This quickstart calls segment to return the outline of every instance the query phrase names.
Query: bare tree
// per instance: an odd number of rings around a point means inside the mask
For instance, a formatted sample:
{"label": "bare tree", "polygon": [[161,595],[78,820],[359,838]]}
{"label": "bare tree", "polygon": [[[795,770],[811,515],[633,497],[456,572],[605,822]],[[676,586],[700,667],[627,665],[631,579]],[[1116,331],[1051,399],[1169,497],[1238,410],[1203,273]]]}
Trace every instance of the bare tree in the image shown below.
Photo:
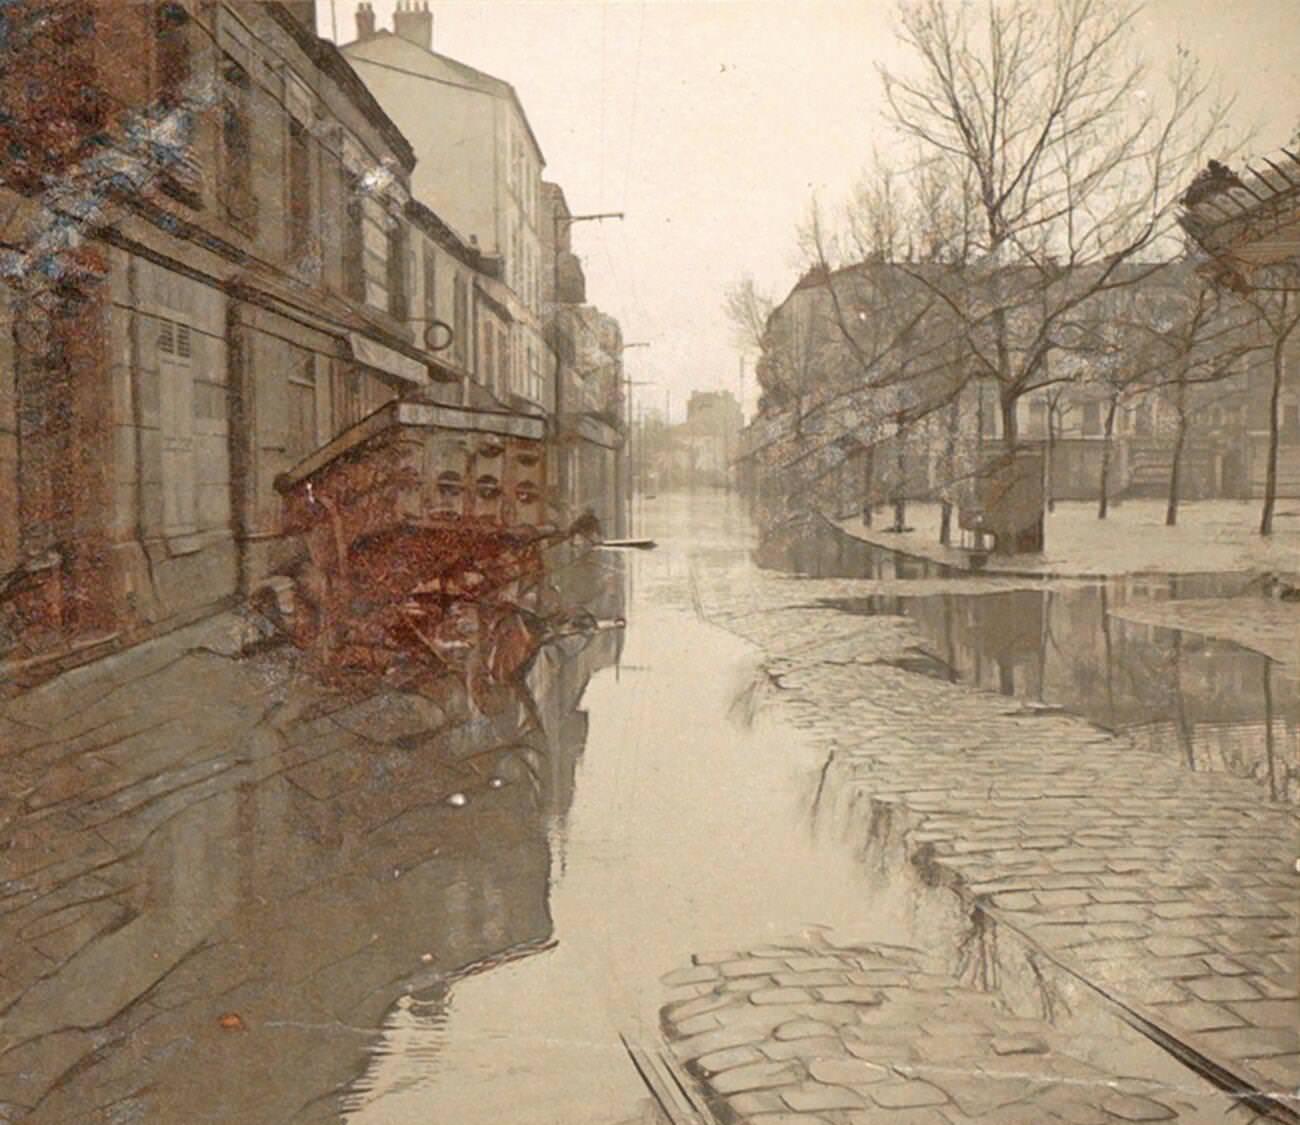
{"label": "bare tree", "polygon": [[1188,438],[1198,419],[1217,406],[1233,409],[1246,388],[1242,382],[1243,361],[1259,348],[1247,315],[1223,294],[1200,278],[1194,278],[1151,316],[1135,323],[1133,327],[1147,339],[1137,347],[1155,352],[1155,363],[1160,369],[1152,392],[1171,409],[1173,436],[1166,500],[1166,526],[1176,526],[1181,498],[1183,465]]}
{"label": "bare tree", "polygon": [[1264,495],[1259,528],[1261,536],[1271,536],[1278,485],[1278,473],[1281,432],[1281,399],[1286,367],[1285,354],[1287,343],[1300,325],[1300,290],[1296,286],[1294,277],[1277,276],[1287,271],[1263,270],[1247,300],[1263,333],[1270,359],[1269,411]]}
{"label": "bare tree", "polygon": [[1145,278],[1139,257],[1159,244],[1169,228],[1179,188],[1220,133],[1228,105],[1217,103],[1194,61],[1182,50],[1162,84],[1143,61],[1131,59],[1138,3],[1128,0],[992,0],[978,7],[953,0],[900,0],[898,34],[918,62],[915,74],[882,70],[892,122],[931,155],[972,177],[979,206],[979,241],[970,249],[980,265],[978,280],[967,273],[959,280],[967,299],[939,290],[955,314],[968,319],[968,338],[978,365],[998,386],[1003,435],[1010,445],[1018,439],[1016,402],[1027,393],[1061,378],[1046,365],[1061,322],[1079,319],[1095,296]]}
{"label": "bare tree", "polygon": [[724,294],[724,311],[732,327],[734,344],[745,353],[761,352],[768,321],[774,307],[774,300],[759,291],[752,277],[746,275],[729,287]]}
{"label": "bare tree", "polygon": [[[1116,423],[1122,409],[1134,408],[1150,427],[1149,400],[1158,395],[1173,409],[1174,427],[1167,523],[1176,523],[1177,498],[1188,429],[1194,417],[1222,396],[1222,383],[1239,372],[1241,358],[1257,347],[1245,316],[1191,271],[1189,262],[1171,262],[1161,272],[1150,275],[1141,287],[1107,293],[1106,315],[1063,324],[1060,333],[1068,358],[1081,363],[1078,384],[1097,388],[1105,407],[1097,518],[1106,519],[1112,498],[1112,472]],[[1220,395],[1206,393],[1210,384],[1220,384]]]}

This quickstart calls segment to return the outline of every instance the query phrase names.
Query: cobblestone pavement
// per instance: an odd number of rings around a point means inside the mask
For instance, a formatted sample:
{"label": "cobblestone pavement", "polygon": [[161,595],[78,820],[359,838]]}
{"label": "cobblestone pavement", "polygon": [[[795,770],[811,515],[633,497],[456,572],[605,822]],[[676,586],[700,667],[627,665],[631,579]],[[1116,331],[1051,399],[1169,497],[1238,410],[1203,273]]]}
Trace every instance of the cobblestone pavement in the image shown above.
{"label": "cobblestone pavement", "polygon": [[1300,959],[1300,877],[1295,866],[1300,830],[1296,809],[1268,803],[1250,780],[1194,771],[1068,715],[1036,713],[1013,700],[903,671],[884,662],[904,656],[918,638],[905,619],[857,617],[808,606],[817,597],[872,593],[868,582],[797,579],[756,571],[733,553],[697,560],[685,578],[674,578],[661,592],[762,647],[780,713],[828,751],[827,787],[842,800],[861,800],[900,827],[906,856],[929,883],[951,887],[986,918],[1020,937],[1050,963],[1094,987],[1123,1015],[1243,1088],[1269,1091],[1295,1110],[1300,1073],[1300,1011],[1296,980]]}
{"label": "cobblestone pavement", "polygon": [[1044,1020],[1014,1018],[997,1009],[990,995],[961,985],[953,976],[935,970],[919,951],[893,946],[840,946],[823,936],[821,941],[791,940],[746,951],[697,954],[692,965],[664,978],[678,993],[662,1012],[663,1031],[675,1055],[700,1084],[719,1118],[763,1125],[961,1125],[980,1121],[997,1125],[1105,1125],[1116,1122],[1168,1122],[1197,1113],[1189,1093],[1133,1078],[1119,1078],[1077,1056],[1071,1041]]}

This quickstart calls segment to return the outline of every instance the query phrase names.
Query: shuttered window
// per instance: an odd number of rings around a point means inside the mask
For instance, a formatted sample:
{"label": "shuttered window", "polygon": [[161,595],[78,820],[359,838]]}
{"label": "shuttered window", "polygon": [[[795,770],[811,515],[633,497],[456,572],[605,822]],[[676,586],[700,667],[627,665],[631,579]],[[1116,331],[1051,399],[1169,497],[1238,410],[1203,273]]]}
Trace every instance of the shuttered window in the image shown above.
{"label": "shuttered window", "polygon": [[156,343],[158,364],[163,500],[164,535],[171,536],[191,534],[197,530],[197,491],[195,437],[194,433],[195,391],[191,327],[184,322],[158,317]]}

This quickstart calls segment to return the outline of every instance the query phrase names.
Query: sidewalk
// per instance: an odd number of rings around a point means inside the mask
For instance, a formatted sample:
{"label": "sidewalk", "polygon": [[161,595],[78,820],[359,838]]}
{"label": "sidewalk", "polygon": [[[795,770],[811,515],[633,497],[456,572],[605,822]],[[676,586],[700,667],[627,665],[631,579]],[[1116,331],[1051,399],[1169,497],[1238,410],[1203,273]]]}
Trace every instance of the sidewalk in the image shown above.
{"label": "sidewalk", "polygon": [[[1272,537],[1259,537],[1260,501],[1201,501],[1182,504],[1177,527],[1166,527],[1164,501],[1137,498],[1114,505],[1105,521],[1096,519],[1096,502],[1059,502],[1047,518],[1044,554],[989,558],[985,569],[992,573],[1071,577],[1157,572],[1174,574],[1228,572],[1300,574],[1300,499],[1278,500]],[[964,569],[970,566],[967,552],[939,545],[940,504],[910,502],[907,507],[908,532],[894,533],[887,530],[893,514],[887,510],[878,511],[872,528],[865,527],[860,516],[837,522],[844,531],[867,542]]]}
{"label": "sidewalk", "polygon": [[[1300,1079],[1300,879],[1292,865],[1300,830],[1296,809],[1269,802],[1251,780],[1193,770],[1067,715],[1034,715],[1007,699],[885,666],[917,641],[908,623],[896,618],[862,618],[812,607],[817,597],[869,592],[873,583],[782,578],[767,572],[694,574],[693,595],[705,617],[761,646],[767,655],[778,707],[828,753],[825,806],[839,806],[857,825],[852,837],[866,847],[884,824],[897,838],[901,862],[922,871],[928,884],[950,888],[970,913],[972,929],[998,932],[981,956],[991,960],[991,979],[1014,976],[1010,961],[1019,946],[1030,963],[1053,967],[1122,1019],[1234,1089],[1269,1092],[1282,1120],[1299,1120],[1294,1094]],[[1050,1009],[1055,989],[1045,986],[1029,999]]]}

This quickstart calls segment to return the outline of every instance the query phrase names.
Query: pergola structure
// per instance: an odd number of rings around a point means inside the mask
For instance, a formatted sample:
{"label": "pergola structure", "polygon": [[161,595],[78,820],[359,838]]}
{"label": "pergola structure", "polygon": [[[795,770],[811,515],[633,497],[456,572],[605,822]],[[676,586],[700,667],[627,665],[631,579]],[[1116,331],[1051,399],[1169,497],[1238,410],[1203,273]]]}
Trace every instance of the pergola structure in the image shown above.
{"label": "pergola structure", "polygon": [[1274,156],[1261,158],[1254,167],[1245,167],[1239,175],[1215,160],[1196,177],[1183,196],[1179,223],[1196,244],[1209,255],[1208,271],[1216,282],[1243,293],[1256,289],[1255,277],[1260,270],[1267,271],[1269,287],[1300,291],[1300,154],[1284,148]]}

